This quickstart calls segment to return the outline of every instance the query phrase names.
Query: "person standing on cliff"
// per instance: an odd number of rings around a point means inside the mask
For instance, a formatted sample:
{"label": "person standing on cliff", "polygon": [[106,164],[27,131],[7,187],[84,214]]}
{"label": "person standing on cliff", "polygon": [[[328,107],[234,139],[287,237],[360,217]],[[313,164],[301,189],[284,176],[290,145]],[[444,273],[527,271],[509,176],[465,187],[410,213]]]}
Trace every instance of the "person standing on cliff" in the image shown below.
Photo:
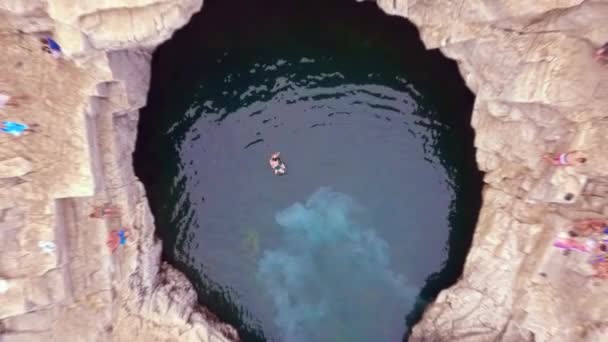
{"label": "person standing on cliff", "polygon": [[95,218],[99,218],[99,219],[107,217],[116,217],[120,216],[120,210],[118,207],[110,205],[111,204],[106,203],[101,206],[95,206],[94,205],[92,213],[88,217]]}

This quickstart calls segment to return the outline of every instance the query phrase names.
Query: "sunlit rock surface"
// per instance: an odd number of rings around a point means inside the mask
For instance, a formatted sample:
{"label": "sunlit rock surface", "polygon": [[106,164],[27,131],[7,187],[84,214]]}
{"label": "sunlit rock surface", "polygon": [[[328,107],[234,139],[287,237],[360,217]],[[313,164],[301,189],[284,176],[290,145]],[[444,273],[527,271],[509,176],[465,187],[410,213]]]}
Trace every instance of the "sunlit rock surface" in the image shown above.
{"label": "sunlit rock surface", "polygon": [[[134,148],[139,108],[145,105],[150,75],[151,48],[170,37],[174,30],[185,24],[200,7],[202,1],[11,1],[1,0],[0,5],[0,39],[3,49],[0,59],[0,88],[12,95],[25,95],[17,107],[5,107],[0,112],[1,119],[39,125],[34,133],[18,137],[0,134],[0,338],[1,342],[28,341],[225,341],[237,339],[234,329],[217,321],[213,315],[196,305],[196,293],[185,277],[160,261],[160,242],[155,240],[153,222],[142,186],[134,176],[131,154]],[[38,38],[51,31],[70,59],[58,60],[43,52]],[[121,217],[104,220],[89,218],[92,206],[109,202],[121,208]],[[128,229],[127,243],[112,253],[106,244],[109,232],[123,227]]]}
{"label": "sunlit rock surface", "polygon": [[[602,66],[593,59],[593,52],[608,39],[608,1],[493,1],[489,0],[463,1],[438,0],[430,1],[378,0],[379,4],[386,12],[407,17],[419,27],[422,39],[429,48],[438,48],[457,61],[468,85],[477,94],[472,122],[476,132],[477,159],[480,169],[486,172],[483,206],[472,246],[461,280],[451,288],[442,292],[436,302],[428,308],[422,320],[414,329],[410,341],[608,341],[608,281],[591,278],[594,273],[583,254],[564,255],[551,245],[557,232],[570,230],[574,219],[607,216],[608,162],[607,144],[608,66]],[[556,168],[540,160],[544,152],[581,150],[590,158],[585,166]],[[567,192],[574,195],[572,200],[565,199]]]}
{"label": "sunlit rock surface", "polygon": [[[2,341],[222,341],[235,337],[234,329],[217,322],[212,315],[195,306],[195,293],[182,274],[160,263],[160,244],[154,240],[152,220],[142,186],[134,177],[131,158],[137,125],[138,110],[145,102],[149,78],[150,49],[166,39],[200,7],[202,1],[118,0],[101,1],[41,0],[0,0],[0,40],[4,49],[0,56],[1,88],[30,96],[20,107],[4,109],[0,116],[42,126],[37,133],[22,137],[0,136],[0,328]],[[608,192],[607,119],[608,67],[601,67],[592,59],[592,51],[608,39],[608,1],[523,1],[377,0],[385,12],[410,18],[418,27],[428,48],[440,47],[446,55],[457,60],[467,84],[477,95],[472,125],[476,128],[477,160],[485,175],[484,205],[462,279],[452,288],[442,292],[413,331],[412,341],[605,341],[608,337],[608,284],[590,277],[592,272],[581,255],[564,256],[551,246],[553,235],[569,228],[575,218],[608,216],[605,197]],[[590,158],[585,167],[555,169],[541,162],[542,152],[582,149]],[[73,61],[57,61],[42,53],[34,33],[52,32]],[[122,207],[122,219],[94,220],[88,217],[92,204],[111,202]],[[108,231],[124,226],[129,228],[129,242],[112,255],[105,244]],[[565,193],[575,194],[573,200],[565,201]],[[40,248],[51,241],[55,249]]]}

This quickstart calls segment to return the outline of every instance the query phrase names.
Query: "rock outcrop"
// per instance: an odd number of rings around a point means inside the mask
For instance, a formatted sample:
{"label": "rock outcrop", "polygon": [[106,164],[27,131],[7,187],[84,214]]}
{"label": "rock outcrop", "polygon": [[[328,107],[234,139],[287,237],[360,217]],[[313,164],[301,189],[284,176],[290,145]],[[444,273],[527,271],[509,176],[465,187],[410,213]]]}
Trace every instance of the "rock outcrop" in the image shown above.
{"label": "rock outcrop", "polygon": [[[149,84],[151,50],[172,35],[201,5],[201,0],[116,0],[94,1],[50,0],[0,0],[0,40],[4,50],[0,57],[0,90],[29,97],[17,107],[0,110],[0,118],[40,124],[34,133],[20,137],[0,135],[0,341],[225,341],[238,339],[234,329],[217,321],[212,315],[196,305],[196,293],[183,275],[160,261],[160,243],[155,240],[153,222],[142,187],[133,174],[132,157],[139,109],[144,105]],[[438,48],[457,61],[468,85],[477,95],[472,123],[476,130],[477,160],[485,175],[484,205],[462,278],[455,286],[442,292],[413,331],[411,341],[602,341],[608,339],[608,284],[591,277],[592,272],[582,255],[563,256],[550,245],[556,232],[567,230],[576,218],[607,217],[608,178],[607,137],[608,68],[594,61],[591,52],[608,38],[608,2],[585,0],[535,1],[376,0],[387,13],[407,17],[417,25],[428,48]],[[540,157],[545,151],[582,150],[590,157],[586,166],[557,168],[541,163]],[[36,35],[52,32],[71,59],[58,61],[43,53]],[[109,202],[122,208],[120,217],[98,220],[87,217],[93,205]],[[128,243],[111,253],[105,242],[109,232],[122,227],[128,228]]]}
{"label": "rock outcrop", "polygon": [[[154,238],[154,226],[143,187],[133,174],[132,155],[137,129],[138,109],[145,105],[150,75],[151,49],[167,39],[201,7],[201,0],[108,0],[104,1],[38,0],[0,0],[0,39],[3,49],[0,59],[0,87],[4,93],[27,97],[18,101],[18,106],[2,108],[0,118],[36,124],[35,132],[18,137],[2,134],[0,138],[0,340],[4,342],[25,341],[227,341],[239,339],[234,329],[220,322],[211,314],[197,305],[196,292],[183,274],[160,262],[161,244]],[[43,52],[39,37],[51,33],[70,58],[58,60]],[[92,207],[108,202],[121,208],[121,216],[102,219],[89,218]],[[106,243],[110,231],[127,228],[127,245],[119,246],[113,254]]]}
{"label": "rock outcrop", "polygon": [[[442,292],[434,304],[427,309],[422,320],[414,329],[409,341],[608,341],[608,281],[591,277],[594,273],[583,254],[562,255],[552,244],[556,233],[570,230],[574,220],[582,218],[604,218],[608,216],[608,154],[605,147],[608,143],[608,65],[604,66],[594,60],[593,52],[608,39],[608,2],[576,0],[551,1],[435,0],[417,1],[397,0],[377,0],[386,13],[408,17],[419,29],[427,48],[440,48],[445,55],[456,60],[467,84],[476,94],[472,123],[475,129],[478,166],[485,172],[483,204],[473,242],[462,277],[453,287]],[[556,168],[540,160],[544,152],[581,150],[589,157],[585,166]]]}

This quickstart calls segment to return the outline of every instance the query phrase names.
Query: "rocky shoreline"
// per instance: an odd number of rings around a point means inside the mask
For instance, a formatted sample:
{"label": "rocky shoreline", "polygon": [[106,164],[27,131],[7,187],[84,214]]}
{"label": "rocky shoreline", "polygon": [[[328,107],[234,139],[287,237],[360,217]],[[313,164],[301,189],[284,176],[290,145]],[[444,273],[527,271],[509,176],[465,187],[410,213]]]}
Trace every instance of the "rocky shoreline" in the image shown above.
{"label": "rocky shoreline", "polygon": [[[445,55],[457,61],[466,83],[477,94],[471,122],[476,132],[475,143],[479,168],[485,172],[482,208],[472,244],[461,279],[452,287],[443,291],[414,328],[410,341],[602,341],[608,339],[608,282],[593,277],[593,271],[582,254],[565,256],[551,244],[557,234],[571,229],[576,219],[608,217],[608,181],[606,144],[608,75],[608,67],[595,62],[593,52],[608,39],[608,30],[602,24],[608,17],[608,1],[588,1],[532,2],[517,0],[501,2],[481,0],[464,2],[447,0],[425,1],[380,0],[379,4],[387,13],[406,17],[416,25],[427,48],[440,48]],[[584,166],[555,168],[542,160],[543,153],[582,150],[590,159]]]}
{"label": "rocky shoreline", "polygon": [[[201,8],[202,1],[122,1],[80,2],[76,6],[70,1],[16,1],[0,3],[0,38],[6,52],[0,58],[2,75],[0,87],[27,97],[18,107],[3,109],[1,118],[39,124],[39,129],[34,133],[19,137],[0,136],[0,170],[1,250],[0,276],[4,286],[0,295],[0,340],[4,342],[28,341],[229,341],[238,339],[236,331],[199,306],[194,289],[184,275],[161,261],[161,245],[154,235],[154,225],[143,187],[134,175],[132,157],[137,132],[138,110],[145,105],[150,79],[150,62],[153,49],[168,38]],[[69,58],[57,61],[42,51],[38,37],[51,32]],[[97,219],[88,217],[92,207],[108,202],[121,209],[120,217]],[[121,228],[128,230],[127,244],[112,252],[105,246],[109,232]],[[40,241],[52,242],[56,249],[50,251],[39,248]]]}
{"label": "rocky shoreline", "polygon": [[[0,292],[0,338],[1,342],[54,340],[63,341],[237,341],[236,331],[197,305],[195,290],[184,276],[160,260],[161,244],[154,238],[154,225],[143,187],[134,175],[132,162],[139,108],[144,107],[149,84],[151,52],[202,7],[202,0],[115,0],[74,4],[64,0],[13,1],[0,3],[0,38],[7,52],[0,56],[0,88],[22,93],[32,101],[0,112],[3,120],[9,117],[40,124],[40,132],[22,137],[0,137]],[[600,25],[608,15],[608,2],[575,0],[530,3],[519,0],[500,3],[490,0],[463,1],[443,0],[428,1],[378,0],[378,4],[389,14],[404,16],[417,24],[427,48],[440,48],[447,56],[456,60],[469,87],[477,94],[472,123],[476,131],[477,160],[485,175],[484,201],[473,243],[461,280],[451,288],[443,291],[415,328],[410,341],[601,341],[608,336],[607,282],[590,277],[593,272],[580,255],[562,256],[551,244],[556,232],[568,230],[574,219],[607,216],[608,170],[605,103],[608,93],[608,69],[593,61],[592,52],[608,38],[608,30]],[[543,153],[559,150],[584,150],[590,163],[578,168],[553,168],[539,160]],[[71,59],[59,62],[41,52],[37,35],[52,32]],[[88,217],[92,205],[110,202],[123,210],[120,219],[95,220]],[[111,254],[104,244],[109,231],[125,226],[129,232],[128,244]],[[54,241],[58,248],[50,253],[39,248],[39,241]],[[566,192],[574,195],[573,200],[564,200]]]}

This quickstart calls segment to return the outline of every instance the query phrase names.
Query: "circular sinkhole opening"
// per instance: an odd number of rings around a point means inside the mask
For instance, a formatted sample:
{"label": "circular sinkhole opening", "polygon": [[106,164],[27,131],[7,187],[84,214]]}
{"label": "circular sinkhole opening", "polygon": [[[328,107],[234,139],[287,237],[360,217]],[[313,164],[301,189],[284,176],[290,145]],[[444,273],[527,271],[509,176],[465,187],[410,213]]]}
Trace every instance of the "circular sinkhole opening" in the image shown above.
{"label": "circular sinkhole opening", "polygon": [[[474,96],[466,87],[454,63],[435,51],[425,51],[414,26],[404,19],[385,15],[374,4],[349,1],[223,1],[208,1],[189,24],[155,52],[147,107],[142,110],[135,159],[136,173],[144,183],[164,249],[163,257],[189,277],[198,291],[200,302],[224,321],[236,327],[243,341],[396,341],[404,338],[439,291],[454,283],[462,271],[480,206],[482,179],[474,160],[473,131],[469,125]],[[276,177],[269,163],[272,152],[280,152],[288,174]]]}

